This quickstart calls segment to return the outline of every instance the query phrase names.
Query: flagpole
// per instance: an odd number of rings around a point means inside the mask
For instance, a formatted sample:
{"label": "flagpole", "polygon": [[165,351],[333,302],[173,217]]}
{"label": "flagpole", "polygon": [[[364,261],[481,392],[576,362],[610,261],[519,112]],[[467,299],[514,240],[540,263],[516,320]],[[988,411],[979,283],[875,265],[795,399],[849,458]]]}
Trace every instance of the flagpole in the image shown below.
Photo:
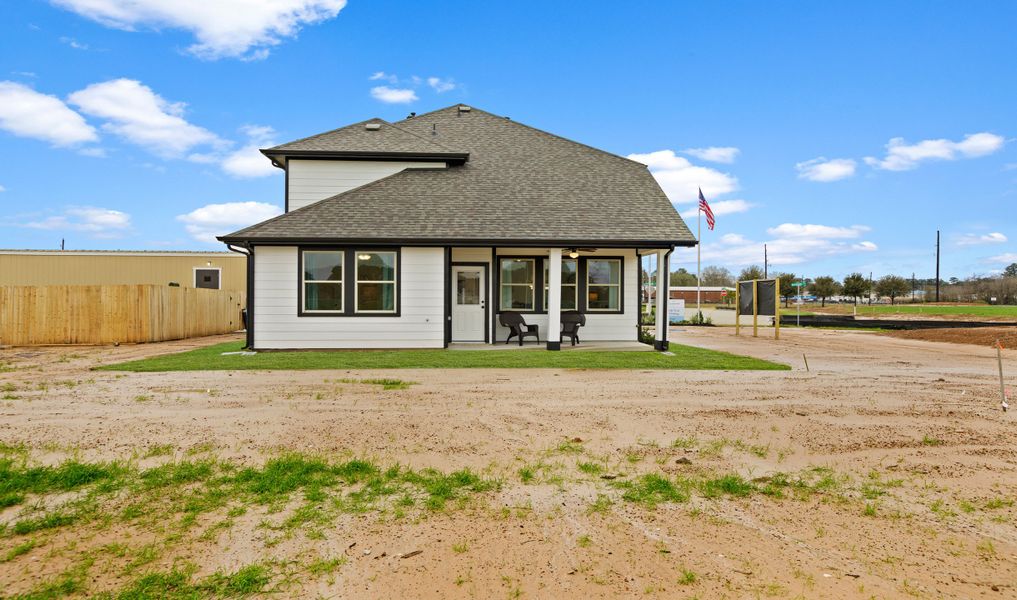
{"label": "flagpole", "polygon": [[702,209],[700,206],[697,210],[697,311],[699,319],[702,320],[701,303],[701,221]]}

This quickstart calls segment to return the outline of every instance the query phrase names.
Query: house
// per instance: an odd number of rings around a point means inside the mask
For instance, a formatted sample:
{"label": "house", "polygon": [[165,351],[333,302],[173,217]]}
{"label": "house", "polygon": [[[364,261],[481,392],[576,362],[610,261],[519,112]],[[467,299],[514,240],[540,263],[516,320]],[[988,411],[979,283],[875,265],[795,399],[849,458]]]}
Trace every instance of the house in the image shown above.
{"label": "house", "polygon": [[243,257],[231,252],[108,250],[0,250],[0,286],[103,285],[175,285],[186,288],[218,289],[241,292],[246,291],[247,275]]}
{"label": "house", "polygon": [[[644,165],[463,104],[394,122],[372,119],[261,151],[285,172],[285,214],[218,238],[235,251],[248,254],[249,347],[256,349],[315,348],[441,348],[458,342],[503,343],[508,333],[496,316],[512,310],[539,327],[540,339],[551,350],[558,349],[561,311],[580,311],[587,315],[582,340],[637,340],[640,256],[656,253],[661,273],[667,274],[669,254],[677,246],[695,246],[696,240]],[[667,330],[660,325],[655,334],[656,348],[667,348]],[[663,287],[668,277],[657,276]]]}

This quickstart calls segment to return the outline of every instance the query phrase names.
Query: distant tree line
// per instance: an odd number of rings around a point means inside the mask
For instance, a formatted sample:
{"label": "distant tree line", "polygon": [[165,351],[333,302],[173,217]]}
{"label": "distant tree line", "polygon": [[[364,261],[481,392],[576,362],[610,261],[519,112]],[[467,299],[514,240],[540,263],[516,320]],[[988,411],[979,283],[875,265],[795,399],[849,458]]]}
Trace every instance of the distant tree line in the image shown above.
{"label": "distant tree line", "polygon": [[[921,301],[934,301],[935,279],[907,278],[897,275],[886,275],[872,281],[861,273],[856,272],[848,275],[839,281],[831,276],[820,276],[808,281],[805,289],[807,293],[818,298],[823,306],[828,299],[842,296],[850,298],[857,304],[859,300],[873,295],[877,298],[888,298],[892,304],[914,293],[922,292]],[[960,302],[982,301],[1000,304],[1017,304],[1017,263],[1011,263],[998,276],[986,276],[974,275],[963,280],[956,277],[940,281],[940,297],[941,301]],[[715,266],[707,266],[702,269],[702,285],[732,287],[739,281],[763,279],[763,271],[759,266],[751,265],[741,270],[736,277],[726,268]],[[798,294],[800,289],[792,284],[801,280],[795,273],[780,272],[771,275],[781,279],[780,294],[786,305]],[[670,274],[670,286],[696,286],[696,274],[681,268]]]}

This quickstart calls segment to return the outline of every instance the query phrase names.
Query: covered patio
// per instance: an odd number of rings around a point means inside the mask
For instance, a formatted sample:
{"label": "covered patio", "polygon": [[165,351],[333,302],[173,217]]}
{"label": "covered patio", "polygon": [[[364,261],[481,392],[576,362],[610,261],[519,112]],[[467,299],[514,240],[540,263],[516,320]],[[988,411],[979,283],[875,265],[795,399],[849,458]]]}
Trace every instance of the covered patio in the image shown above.
{"label": "covered patio", "polygon": [[[594,341],[590,342],[583,342],[573,346],[566,342],[559,347],[561,351],[612,351],[651,352],[655,349],[649,345],[634,341]],[[520,346],[514,342],[507,344],[503,342],[494,344],[476,343],[452,343],[448,345],[448,350],[466,351],[514,350],[519,351],[537,351],[546,349],[546,343],[542,340],[539,344],[528,340],[524,345]]]}

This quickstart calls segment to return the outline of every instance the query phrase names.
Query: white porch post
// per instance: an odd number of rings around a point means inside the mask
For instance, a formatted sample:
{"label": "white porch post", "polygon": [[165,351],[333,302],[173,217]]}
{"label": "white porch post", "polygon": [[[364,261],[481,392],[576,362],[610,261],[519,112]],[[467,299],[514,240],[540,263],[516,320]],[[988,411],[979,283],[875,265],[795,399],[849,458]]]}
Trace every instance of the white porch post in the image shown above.
{"label": "white porch post", "polygon": [[669,292],[669,273],[667,251],[658,249],[657,256],[657,270],[656,277],[657,281],[655,319],[655,340],[654,347],[658,350],[667,350],[666,331],[668,326],[667,303]]}
{"label": "white porch post", "polygon": [[[553,248],[549,250],[548,273],[548,300],[547,307],[548,319],[547,350],[560,350],[561,285],[562,253],[561,248]],[[537,290],[538,295],[543,290]]]}

